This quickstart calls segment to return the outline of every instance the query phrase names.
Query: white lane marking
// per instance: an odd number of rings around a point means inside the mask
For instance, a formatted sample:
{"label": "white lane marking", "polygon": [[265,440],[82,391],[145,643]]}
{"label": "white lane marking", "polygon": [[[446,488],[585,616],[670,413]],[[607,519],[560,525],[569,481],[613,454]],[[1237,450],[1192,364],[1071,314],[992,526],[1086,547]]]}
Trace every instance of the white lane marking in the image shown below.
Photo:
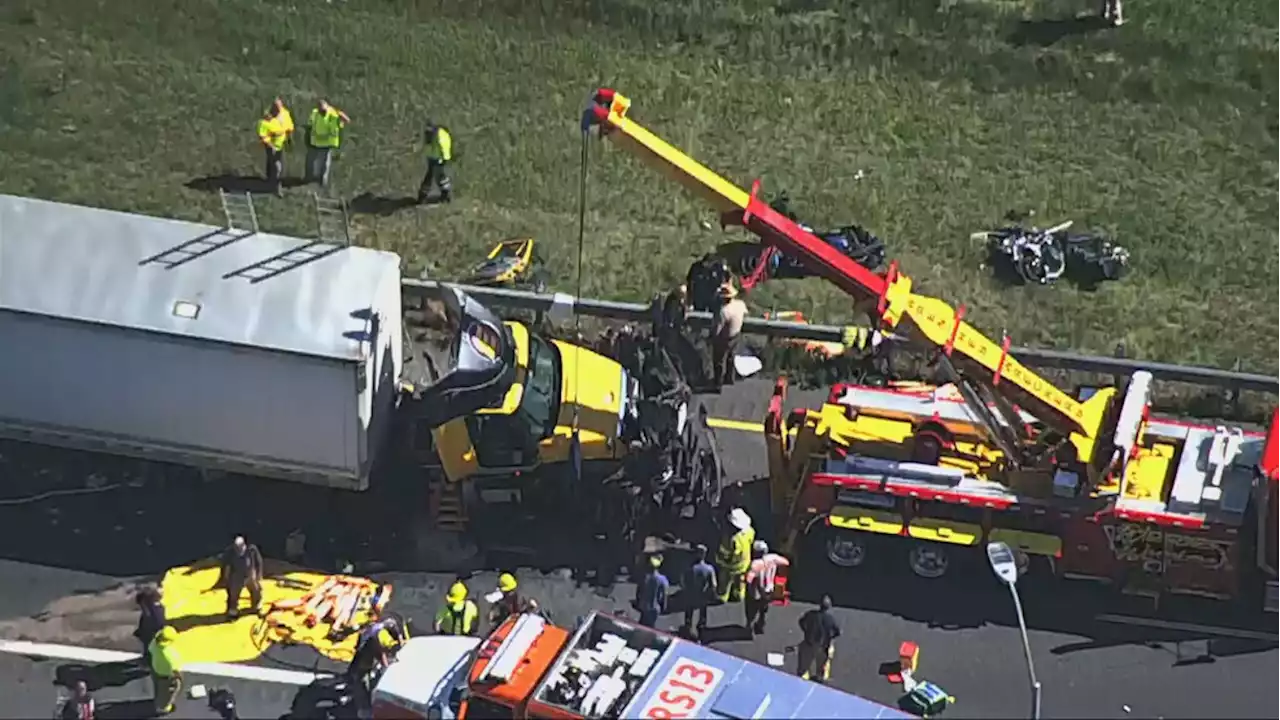
{"label": "white lane marking", "polygon": [[1152,627],[1226,637],[1271,641],[1275,642],[1279,637],[1275,634],[1246,630],[1189,623],[1185,623],[1129,616],[1108,614],[1095,616],[1099,621],[1121,624]]}
{"label": "white lane marking", "polygon": [[[130,662],[139,658],[139,654],[66,645],[4,640],[0,640],[0,653],[97,664]],[[330,675],[306,672],[223,663],[191,663],[182,668],[186,673],[225,678],[301,686],[306,686],[319,679]]]}

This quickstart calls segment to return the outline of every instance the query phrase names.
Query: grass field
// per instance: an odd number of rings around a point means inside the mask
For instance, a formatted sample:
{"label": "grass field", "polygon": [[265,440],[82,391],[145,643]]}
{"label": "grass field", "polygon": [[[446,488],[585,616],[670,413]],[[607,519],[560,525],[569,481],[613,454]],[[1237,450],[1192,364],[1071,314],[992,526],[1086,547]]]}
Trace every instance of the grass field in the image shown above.
{"label": "grass field", "polygon": [[[1084,31],[1070,18],[1095,7],[1094,1],[972,0],[581,0],[5,0],[0,12],[0,191],[205,221],[218,219],[217,201],[200,177],[260,173],[253,124],[274,95],[283,94],[300,122],[321,93],[354,117],[334,173],[343,196],[403,197],[414,193],[422,172],[420,129],[428,115],[452,127],[458,145],[457,200],[451,206],[362,213],[355,220],[358,242],[403,253],[411,270],[453,276],[503,236],[534,235],[547,247],[556,286],[572,291],[575,280],[580,111],[590,89],[609,84],[634,98],[633,118],[743,186],[761,176],[767,190],[788,189],[798,212],[815,225],[857,220],[879,234],[926,291],[969,306],[969,320],[993,332],[1007,327],[1017,343],[1109,353],[1120,342],[1135,358],[1277,370],[1277,8],[1266,0],[1129,0],[1124,28]],[[701,228],[708,208],[623,153],[594,144],[584,295],[637,300],[682,276],[689,260],[730,237]],[[1069,286],[1005,289],[993,284],[969,233],[994,225],[1009,209],[1034,209],[1046,225],[1064,218],[1110,232],[1134,254],[1131,276],[1090,294]],[[777,284],[753,297],[759,309],[803,309],[820,319],[839,320],[849,303],[817,280]],[[296,189],[258,203],[266,228],[307,233],[309,191]]]}

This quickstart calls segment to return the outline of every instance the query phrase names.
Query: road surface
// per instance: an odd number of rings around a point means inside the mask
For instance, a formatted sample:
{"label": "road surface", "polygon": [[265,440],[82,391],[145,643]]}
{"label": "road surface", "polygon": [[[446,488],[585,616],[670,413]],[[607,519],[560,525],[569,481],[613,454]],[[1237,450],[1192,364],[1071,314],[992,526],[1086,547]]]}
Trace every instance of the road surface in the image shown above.
{"label": "road surface", "polygon": [[[235,532],[246,533],[272,555],[302,516],[336,509],[315,503],[313,491],[283,483],[204,481],[179,468],[155,468],[142,477],[114,460],[0,444],[0,557],[0,639],[44,643],[46,659],[29,657],[31,648],[0,644],[0,718],[46,717],[57,696],[56,682],[85,672],[104,687],[97,692],[101,705],[146,699],[146,682],[86,668],[80,653],[58,650],[58,645],[121,652],[137,651],[130,636],[135,618],[128,594],[135,583],[214,552]],[[1034,661],[1042,684],[1044,717],[1277,717],[1276,678],[1280,674],[1274,634],[1243,631],[1231,637],[1214,636],[1192,627],[1151,627],[1112,617],[1087,588],[1041,589],[1031,586],[1024,597]],[[886,704],[895,704],[899,692],[879,675],[881,664],[894,661],[901,641],[915,641],[922,650],[919,676],[937,683],[958,699],[947,717],[1027,717],[1030,701],[1025,662],[1009,595],[987,574],[930,583],[850,576],[835,595],[844,635],[838,645],[832,684]],[[337,669],[305,648],[272,651],[248,666],[275,672],[272,680],[255,679],[255,670],[235,670],[236,678],[196,677],[201,683],[232,688],[247,716],[275,718],[287,712],[311,672]],[[747,382],[711,405],[711,414],[723,420],[717,432],[734,478],[749,479],[764,473],[763,440],[749,429],[762,416],[768,386]],[[626,613],[633,587],[623,583],[603,589],[578,584],[567,569],[520,570],[523,589],[566,624],[593,608]],[[782,652],[798,640],[797,619],[811,604],[773,607],[765,636],[745,640],[738,606],[712,610],[713,643],[722,649],[762,661],[768,652]],[[395,585],[392,607],[425,628],[454,576],[447,572],[370,573]],[[497,577],[487,569],[468,580],[475,596],[486,593]],[[201,703],[185,700],[178,717],[214,717]],[[338,506],[347,518],[379,510],[348,499]],[[131,717],[138,706],[113,705],[103,717]],[[21,499],[49,489],[75,491],[31,501]],[[677,617],[663,618],[664,628],[675,628]],[[816,395],[791,399],[808,404],[819,400]]]}

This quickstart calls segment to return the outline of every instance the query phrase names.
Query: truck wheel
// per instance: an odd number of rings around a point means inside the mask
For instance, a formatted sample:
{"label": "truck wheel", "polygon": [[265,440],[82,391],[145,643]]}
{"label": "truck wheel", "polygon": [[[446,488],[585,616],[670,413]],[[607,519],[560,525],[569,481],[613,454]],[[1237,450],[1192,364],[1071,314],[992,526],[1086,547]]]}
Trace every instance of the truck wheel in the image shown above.
{"label": "truck wheel", "polygon": [[950,559],[947,550],[936,543],[917,543],[910,550],[908,554],[908,564],[913,573],[919,577],[927,579],[938,579],[945,575],[949,567]]}
{"label": "truck wheel", "polygon": [[860,533],[850,532],[831,532],[826,535],[825,542],[825,550],[828,561],[840,568],[850,569],[862,566],[867,558],[867,543]]}

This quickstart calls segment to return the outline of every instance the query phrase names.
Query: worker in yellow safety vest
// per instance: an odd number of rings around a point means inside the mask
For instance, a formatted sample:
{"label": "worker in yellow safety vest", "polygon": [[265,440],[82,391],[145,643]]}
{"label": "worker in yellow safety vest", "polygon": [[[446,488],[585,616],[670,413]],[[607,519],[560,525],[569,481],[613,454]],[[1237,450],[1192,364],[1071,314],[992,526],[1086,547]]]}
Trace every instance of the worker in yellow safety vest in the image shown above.
{"label": "worker in yellow safety vest", "polygon": [[160,714],[168,714],[174,711],[175,703],[181,692],[182,686],[182,660],[174,646],[179,634],[173,626],[166,626],[152,639],[149,649],[151,678],[153,682],[155,711]]}
{"label": "worker in yellow safety vest", "polygon": [[440,191],[439,201],[447,203],[452,201],[452,183],[449,173],[449,167],[453,159],[453,146],[451,134],[448,129],[428,120],[424,135],[426,147],[427,165],[426,173],[418,191],[418,203],[426,204],[432,185],[437,185]]}
{"label": "worker in yellow safety vest", "polygon": [[743,599],[745,592],[745,577],[750,567],[752,546],[755,539],[755,534],[750,516],[740,508],[733,508],[729,514],[728,521],[732,532],[725,535],[717,551],[717,594],[721,602],[737,602]]}
{"label": "worker in yellow safety vest", "polygon": [[266,180],[276,194],[281,195],[281,182],[284,171],[284,153],[286,145],[295,129],[292,116],[281,98],[277,97],[257,125],[257,134],[265,150],[266,166],[265,174]]}
{"label": "worker in yellow safety vest", "polygon": [[467,587],[461,582],[455,582],[451,587],[446,597],[446,602],[436,615],[434,627],[436,633],[448,635],[473,635],[477,629],[479,612],[476,604],[467,597]]}
{"label": "worker in yellow safety vest", "polygon": [[311,113],[308,124],[306,165],[305,166],[305,181],[309,183],[316,182],[327,188],[329,184],[332,158],[332,153],[340,147],[342,132],[351,121],[343,111],[333,106],[325,99],[321,99]]}

